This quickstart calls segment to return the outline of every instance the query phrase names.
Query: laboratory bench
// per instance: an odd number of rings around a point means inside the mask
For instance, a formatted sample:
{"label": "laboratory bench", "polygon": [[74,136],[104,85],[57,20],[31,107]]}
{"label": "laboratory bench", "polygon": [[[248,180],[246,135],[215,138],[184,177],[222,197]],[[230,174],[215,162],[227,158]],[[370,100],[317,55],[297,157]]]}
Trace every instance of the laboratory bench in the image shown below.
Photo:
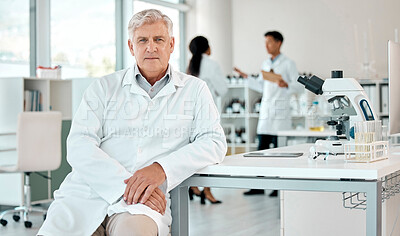
{"label": "laboratory bench", "polygon": [[[400,170],[400,156],[392,156],[388,159],[371,163],[348,163],[341,157],[333,157],[327,160],[319,159],[314,160],[308,158],[308,151],[312,144],[303,144],[287,147],[265,150],[263,152],[302,152],[303,156],[296,158],[245,157],[241,154],[229,156],[222,163],[204,168],[183,182],[171,192],[173,224],[172,225],[172,236],[189,235],[188,198],[187,191],[189,186],[202,186],[222,188],[237,188],[270,189],[293,191],[331,192],[350,193],[366,193],[365,204],[366,217],[362,219],[366,222],[364,231],[367,236],[382,236],[382,186],[385,177],[392,175]],[[281,219],[281,235],[291,235],[285,233],[285,227],[290,226],[290,222],[284,221],[284,214]],[[285,211],[281,199],[281,214]],[[335,223],[326,218],[328,224]],[[285,209],[289,211],[297,211],[294,209]]]}

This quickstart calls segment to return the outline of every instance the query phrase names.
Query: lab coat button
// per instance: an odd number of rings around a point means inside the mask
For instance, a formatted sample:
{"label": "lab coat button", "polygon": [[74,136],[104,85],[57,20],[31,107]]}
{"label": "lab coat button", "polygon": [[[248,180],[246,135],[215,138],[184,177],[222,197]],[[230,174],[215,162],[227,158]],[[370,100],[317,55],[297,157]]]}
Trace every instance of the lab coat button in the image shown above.
{"label": "lab coat button", "polygon": [[142,149],[140,148],[138,148],[138,153],[142,153]]}

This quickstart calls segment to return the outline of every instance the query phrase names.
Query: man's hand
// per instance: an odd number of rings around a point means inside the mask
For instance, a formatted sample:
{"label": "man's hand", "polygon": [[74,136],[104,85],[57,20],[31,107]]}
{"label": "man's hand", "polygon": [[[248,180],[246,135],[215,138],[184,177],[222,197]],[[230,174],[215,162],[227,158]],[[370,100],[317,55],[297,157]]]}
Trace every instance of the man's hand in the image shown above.
{"label": "man's hand", "polygon": [[263,79],[275,83],[280,87],[282,87],[287,88],[288,86],[287,82],[283,80],[282,76],[279,74],[275,74],[272,69],[271,72],[263,71],[262,70]]}
{"label": "man's hand", "polygon": [[135,172],[132,177],[131,177],[123,181],[127,184],[123,198],[128,204],[134,204],[138,203],[139,199],[142,204],[146,202],[153,193],[156,188],[157,188],[165,181],[166,177],[165,173],[161,165],[155,162],[151,165],[141,169]]}
{"label": "man's hand", "polygon": [[164,215],[166,209],[166,205],[167,201],[163,192],[158,188],[157,187],[150,196],[147,201],[143,203],[145,205],[158,212],[163,215]]}
{"label": "man's hand", "polygon": [[278,86],[280,87],[287,88],[288,86],[287,82],[282,79],[278,81]]}
{"label": "man's hand", "polygon": [[249,76],[247,74],[243,72],[239,69],[236,67],[234,67],[233,70],[238,73],[238,74],[244,78],[247,78]]}

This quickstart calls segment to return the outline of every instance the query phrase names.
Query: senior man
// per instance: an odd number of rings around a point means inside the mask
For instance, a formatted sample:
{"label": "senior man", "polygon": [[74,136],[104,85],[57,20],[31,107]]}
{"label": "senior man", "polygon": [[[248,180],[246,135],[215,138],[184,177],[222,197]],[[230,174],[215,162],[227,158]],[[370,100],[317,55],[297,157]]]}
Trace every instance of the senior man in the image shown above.
{"label": "senior man", "polygon": [[47,218],[38,234],[46,235],[168,235],[171,218],[169,191],[203,167],[223,161],[227,148],[224,134],[219,122],[219,115],[213,102],[211,93],[204,82],[194,77],[173,70],[169,63],[170,54],[174,51],[174,37],[172,37],[172,21],[158,10],[150,9],[135,14],[130,21],[128,29],[130,38],[127,44],[137,63],[131,68],[113,73],[97,80],[87,89],[73,121],[67,144],[67,159],[73,169],[55,193],[55,200],[50,206]]}

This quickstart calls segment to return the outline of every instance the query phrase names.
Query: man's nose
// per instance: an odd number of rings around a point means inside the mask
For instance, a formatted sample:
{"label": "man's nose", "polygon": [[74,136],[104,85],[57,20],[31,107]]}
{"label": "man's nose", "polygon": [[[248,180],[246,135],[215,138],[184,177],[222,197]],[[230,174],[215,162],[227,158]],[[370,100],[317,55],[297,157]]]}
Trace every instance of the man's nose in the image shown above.
{"label": "man's nose", "polygon": [[147,46],[147,50],[148,52],[152,52],[156,51],[156,46],[154,42],[150,40],[149,41],[149,42]]}

